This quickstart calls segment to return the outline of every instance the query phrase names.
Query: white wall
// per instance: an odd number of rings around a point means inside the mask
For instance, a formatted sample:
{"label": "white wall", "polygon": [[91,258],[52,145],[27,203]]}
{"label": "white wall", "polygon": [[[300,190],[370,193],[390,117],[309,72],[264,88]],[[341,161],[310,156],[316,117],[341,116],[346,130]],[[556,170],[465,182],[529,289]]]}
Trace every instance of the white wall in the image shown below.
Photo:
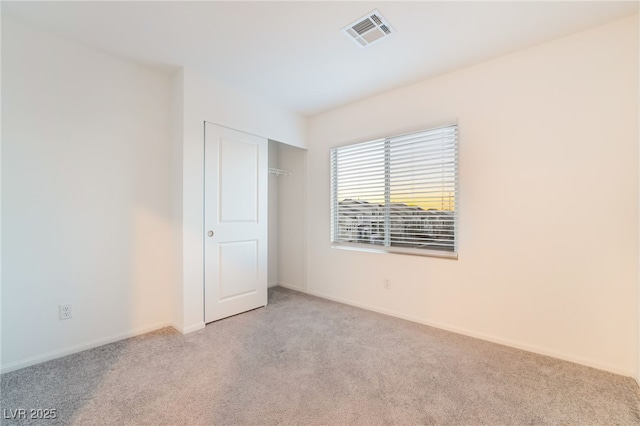
{"label": "white wall", "polygon": [[[0,242],[1,242],[2,238],[1,234],[2,222],[2,199],[1,195],[2,191],[2,158],[1,154],[2,148],[2,139],[0,136]],[[0,243],[0,331],[2,330],[2,290],[1,292],[2,284],[2,244]],[[2,44],[2,8],[0,5],[0,51]],[[2,78],[1,79],[2,71],[2,55],[0,55],[0,95],[2,92],[1,84]],[[0,370],[2,365],[2,339],[0,336]],[[2,134],[2,114],[1,101],[0,104],[0,135]]]}
{"label": "white wall", "polygon": [[[313,293],[491,340],[628,375],[635,375],[638,361],[638,19],[633,17],[380,95],[312,118],[310,124],[309,161],[309,290]],[[331,147],[421,128],[458,117],[460,134],[460,224],[458,261],[392,254],[377,254],[329,248],[329,151]],[[392,290],[383,290],[382,279],[386,276],[392,279]]]}
{"label": "white wall", "polygon": [[[278,194],[279,184],[279,177],[273,174],[269,174],[268,179],[268,283],[269,287],[275,286],[279,284],[278,261],[279,258],[278,253],[278,210],[279,198]],[[279,143],[269,139],[268,146],[268,168],[279,168]]]}
{"label": "white wall", "polygon": [[[2,256],[2,368],[6,371],[167,325],[170,317],[169,287],[174,265],[171,246],[170,151],[170,79],[155,72],[2,19],[2,122],[3,155],[2,160]],[[58,321],[58,304],[73,303],[73,319]]]}
{"label": "white wall", "polygon": [[279,283],[283,286],[303,291],[307,289],[306,280],[306,262],[307,244],[306,233],[307,179],[306,175],[307,161],[307,151],[296,147],[281,145],[279,151],[279,167],[292,173],[288,176],[279,177],[279,203],[278,210],[279,232],[278,236],[279,266]]}
{"label": "white wall", "polygon": [[231,87],[193,69],[185,68],[182,75],[183,81],[183,103],[184,107],[183,126],[183,176],[182,209],[183,231],[183,255],[182,260],[183,280],[178,284],[183,298],[183,311],[171,321],[175,327],[185,333],[204,327],[203,262],[203,198],[203,170],[204,122],[206,121],[282,142],[289,145],[302,147],[306,146],[308,129],[306,118]]}
{"label": "white wall", "polygon": [[171,105],[171,196],[173,222],[175,225],[172,230],[172,245],[175,266],[170,288],[171,300],[171,314],[170,318],[172,326],[179,330],[182,329],[178,319],[183,318],[184,312],[184,302],[182,285],[183,269],[182,257],[183,253],[182,205],[183,193],[183,143],[184,121],[184,74],[183,69],[179,69],[172,78]]}

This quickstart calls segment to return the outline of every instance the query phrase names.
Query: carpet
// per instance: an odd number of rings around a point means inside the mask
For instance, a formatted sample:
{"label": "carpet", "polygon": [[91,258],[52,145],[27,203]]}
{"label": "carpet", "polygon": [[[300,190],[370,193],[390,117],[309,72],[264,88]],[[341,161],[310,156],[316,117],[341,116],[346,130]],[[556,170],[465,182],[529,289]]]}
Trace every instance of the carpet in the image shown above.
{"label": "carpet", "polygon": [[2,419],[2,424],[151,425],[578,425],[640,425],[640,390],[633,379],[406,321],[277,287],[270,289],[268,306],[207,325],[205,329],[184,336],[168,328],[1,375],[1,406],[4,417],[18,409],[56,409],[56,420]]}

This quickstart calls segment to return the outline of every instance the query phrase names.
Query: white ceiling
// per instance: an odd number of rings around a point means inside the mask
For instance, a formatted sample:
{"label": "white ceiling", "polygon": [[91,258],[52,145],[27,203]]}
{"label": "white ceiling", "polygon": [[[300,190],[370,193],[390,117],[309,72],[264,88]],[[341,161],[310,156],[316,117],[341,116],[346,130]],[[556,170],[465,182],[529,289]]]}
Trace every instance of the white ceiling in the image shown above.
{"label": "white ceiling", "polygon": [[[72,40],[133,61],[166,70],[176,66],[186,66],[200,69],[219,79],[302,114],[311,115],[372,95],[630,15],[638,12],[638,2],[397,2],[49,2],[2,2],[2,16],[25,22]],[[396,30],[398,34],[364,50],[342,35],[339,29],[377,8]]]}

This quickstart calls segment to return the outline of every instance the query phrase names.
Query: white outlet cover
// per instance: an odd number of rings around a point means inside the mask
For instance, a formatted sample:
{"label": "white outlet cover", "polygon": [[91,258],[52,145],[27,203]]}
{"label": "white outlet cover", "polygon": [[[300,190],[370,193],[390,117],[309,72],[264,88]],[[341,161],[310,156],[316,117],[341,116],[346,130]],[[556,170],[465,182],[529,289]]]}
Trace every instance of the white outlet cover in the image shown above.
{"label": "white outlet cover", "polygon": [[72,318],[72,305],[70,304],[67,304],[63,305],[59,305],[59,319],[62,320],[68,319]]}

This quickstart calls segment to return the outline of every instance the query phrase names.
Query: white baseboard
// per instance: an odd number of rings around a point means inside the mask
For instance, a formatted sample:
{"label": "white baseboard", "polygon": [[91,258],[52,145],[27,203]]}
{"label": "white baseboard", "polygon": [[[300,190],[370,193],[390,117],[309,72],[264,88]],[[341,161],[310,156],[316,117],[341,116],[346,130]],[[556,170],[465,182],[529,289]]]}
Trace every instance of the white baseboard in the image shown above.
{"label": "white baseboard", "polygon": [[629,377],[635,377],[635,372],[628,370],[582,358],[518,342],[500,338],[472,331],[462,328],[438,322],[410,316],[397,312],[328,295],[323,293],[291,287],[281,284],[281,286],[322,298],[368,310],[437,328],[495,343],[563,360],[598,369]]}
{"label": "white baseboard", "polygon": [[286,283],[279,282],[277,285],[285,288],[294,290],[311,294],[307,290],[302,287],[296,286]]}
{"label": "white baseboard", "polygon": [[188,334],[199,330],[205,328],[206,323],[203,321],[183,327],[180,327],[174,324],[171,324],[172,329],[173,328],[182,334]]}
{"label": "white baseboard", "polygon": [[5,373],[13,371],[69,355],[125,339],[148,333],[171,325],[167,322],[163,322],[122,333],[98,339],[88,342],[71,346],[42,354],[33,356],[28,358],[2,365],[0,372]]}

